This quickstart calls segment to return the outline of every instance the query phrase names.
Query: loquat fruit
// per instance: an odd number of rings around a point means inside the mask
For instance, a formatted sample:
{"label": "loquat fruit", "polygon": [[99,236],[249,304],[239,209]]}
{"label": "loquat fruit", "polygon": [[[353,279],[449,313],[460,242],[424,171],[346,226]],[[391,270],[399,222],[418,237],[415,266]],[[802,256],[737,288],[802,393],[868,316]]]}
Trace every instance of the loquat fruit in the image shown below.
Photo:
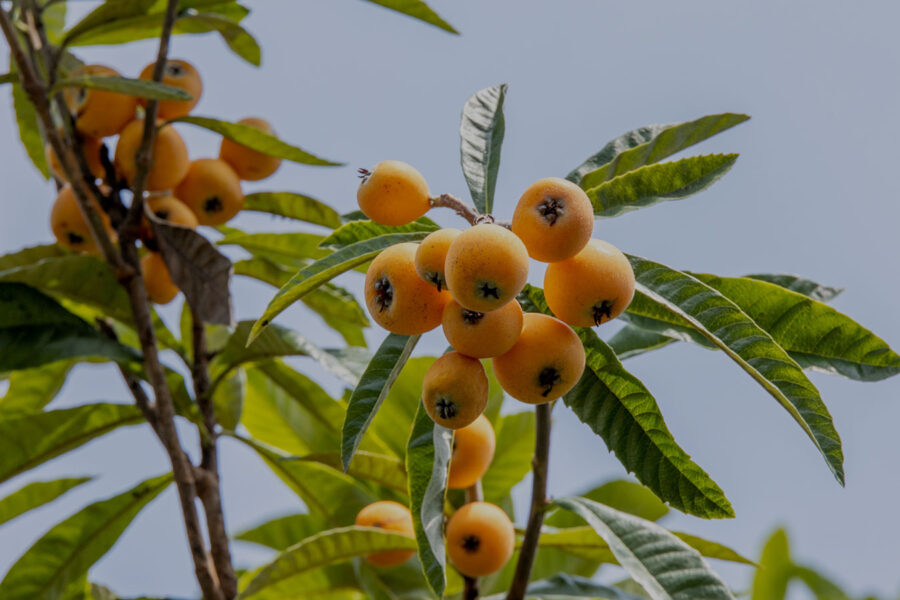
{"label": "loquat fruit", "polygon": [[150,301],[156,304],[166,304],[172,301],[177,295],[179,290],[172,280],[170,273],[161,255],[155,252],[149,252],[142,257],[140,262],[141,270],[147,295]]}
{"label": "loquat fruit", "polygon": [[[187,61],[175,59],[169,59],[165,62],[161,83],[183,90],[192,96],[192,100],[171,100],[159,101],[157,105],[157,118],[165,120],[173,119],[184,116],[190,113],[199,101],[203,90],[202,79],[194,66]],[[140,73],[139,78],[148,81],[152,81],[155,61],[146,66]],[[140,104],[146,106],[146,99],[140,99]]]}
{"label": "loquat fruit", "polygon": [[[190,164],[187,147],[180,135],[172,125],[165,125],[158,130],[152,149],[151,165],[148,172],[145,188],[150,191],[173,189],[186,175]],[[143,119],[136,119],[127,124],[121,132],[116,146],[114,162],[117,170],[131,186],[136,172],[136,154],[141,143],[144,125]]]}
{"label": "loquat fruit", "polygon": [[548,177],[537,181],[527,188],[519,200],[512,219],[512,231],[522,240],[533,259],[552,263],[572,257],[586,245],[592,234],[594,222],[593,207],[585,192],[576,184],[562,178]]}
{"label": "loquat fruit", "polygon": [[[82,141],[82,147],[86,161],[91,173],[95,179],[102,179],[105,175],[105,170],[100,157],[101,147],[103,143],[101,139],[87,136],[83,136]],[[62,182],[68,182],[58,157],[52,147],[48,142],[45,147],[45,155],[49,166],[56,179]]]}
{"label": "loquat fruit", "polygon": [[453,297],[461,306],[472,311],[488,312],[498,309],[514,299],[523,288],[527,280],[529,261],[527,250],[521,240],[512,232],[499,225],[484,223],[470,228],[459,235],[451,244],[447,254],[445,270],[446,281]]}
{"label": "loquat fruit", "polygon": [[450,517],[446,530],[447,551],[449,559],[459,572],[470,577],[478,577],[488,575],[502,569],[513,554],[515,540],[514,527],[506,513],[496,505],[485,502],[472,502],[461,507]]}
{"label": "loquat fruit", "polygon": [[174,195],[183,202],[194,212],[201,225],[221,225],[233,218],[243,208],[244,200],[240,180],[229,164],[220,159],[205,158],[191,161],[187,174],[175,189]]}
{"label": "loquat fruit", "polygon": [[[172,196],[151,196],[146,200],[147,208],[158,218],[170,224],[182,226],[192,229],[196,229],[199,223],[196,216],[190,208],[178,199]],[[141,235],[142,239],[147,240],[153,239],[153,229],[149,219],[143,218]]]}
{"label": "loquat fruit", "polygon": [[428,234],[418,247],[415,259],[415,268],[421,278],[435,286],[440,291],[447,288],[445,273],[445,265],[447,252],[451,243],[463,232],[453,228],[444,228]]}
{"label": "loquat fruit", "polygon": [[[109,91],[79,87],[67,87],[64,92],[66,103],[75,120],[76,129],[87,136],[100,138],[117,134],[134,118],[138,102],[136,97]],[[109,67],[98,65],[85,65],[72,73],[72,77],[85,76],[120,76],[119,72]]]}
{"label": "loquat fruit", "polygon": [[483,366],[479,360],[452,351],[438,358],[426,372],[423,382],[423,402],[426,411],[435,423],[450,429],[458,429],[472,423],[484,410],[488,401],[489,383]]}
{"label": "loquat fruit", "polygon": [[[251,181],[261,180],[274,174],[281,165],[282,159],[253,150],[229,139],[222,139],[219,158],[227,162],[235,171],[242,180]],[[243,118],[238,123],[256,128],[270,135],[274,135],[270,124],[263,118]]]}
{"label": "loquat fruit", "polygon": [[[80,209],[72,187],[67,184],[60,189],[52,208],[50,217],[51,229],[59,244],[74,251],[99,255],[100,251],[92,235],[88,224]],[[99,204],[95,200],[93,203],[103,222],[111,239],[116,240],[116,235],[110,224],[109,218],[100,208]]]}
{"label": "loquat fruit", "polygon": [[477,483],[487,471],[493,458],[496,445],[496,437],[491,423],[482,413],[470,424],[455,431],[449,470],[448,489],[463,489],[468,488]]}
{"label": "loquat fruit", "polygon": [[364,293],[368,310],[373,319],[384,328],[394,333],[405,335],[421,334],[431,330],[440,325],[442,312],[449,298],[447,292],[438,292],[436,288],[422,280],[415,271],[414,262],[416,245],[412,243],[401,243],[387,248],[372,261],[366,273]]}
{"label": "loquat fruit", "polygon": [[[404,534],[411,538],[415,538],[412,516],[408,508],[402,504],[392,501],[377,501],[364,507],[356,516],[355,523],[358,526],[374,527]],[[366,558],[371,564],[381,567],[388,567],[398,565],[404,562],[414,555],[415,550],[393,550],[370,554]]]}
{"label": "loquat fruit", "polygon": [[515,344],[522,330],[523,312],[518,302],[514,300],[491,312],[481,313],[464,308],[452,299],[443,310],[442,323],[444,335],[451,346],[460,353],[476,358],[491,358],[505,353]]}
{"label": "loquat fruit", "polygon": [[508,352],[492,359],[495,375],[503,389],[513,397],[526,403],[539,404],[551,401],[567,393],[580,380],[585,364],[585,354],[583,346],[576,333],[565,323],[551,316],[535,313],[526,313],[523,318],[523,328],[518,340]]}
{"label": "loquat fruit", "polygon": [[384,225],[395,226],[407,224],[423,216],[430,208],[430,197],[427,183],[422,175],[410,165],[402,161],[389,160],[378,163],[371,172],[362,170],[363,180],[357,191],[358,204],[362,212],[373,221]]}
{"label": "loquat fruit", "polygon": [[628,258],[613,245],[601,240],[592,239],[584,249],[572,258],[549,265],[545,273],[544,290],[548,305],[555,315],[572,326],[592,327],[616,318],[627,308],[633,298],[635,287],[635,276]]}

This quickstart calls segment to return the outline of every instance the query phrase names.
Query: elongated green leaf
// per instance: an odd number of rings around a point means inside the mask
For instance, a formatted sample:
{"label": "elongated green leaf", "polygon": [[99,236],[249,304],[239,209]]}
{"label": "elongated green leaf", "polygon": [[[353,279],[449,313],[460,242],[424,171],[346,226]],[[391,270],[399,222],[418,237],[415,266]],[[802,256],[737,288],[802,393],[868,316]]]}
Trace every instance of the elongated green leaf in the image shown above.
{"label": "elongated green leaf", "polygon": [[39,411],[53,400],[65,382],[69,372],[74,365],[73,361],[60,361],[33,368],[14,372],[10,375],[8,392],[0,399],[0,416],[15,412],[28,412]]}
{"label": "elongated green leaf", "polygon": [[177,122],[183,122],[204,128],[224,136],[224,137],[261,153],[303,164],[325,166],[339,166],[342,164],[320,158],[297,147],[282,141],[273,135],[264,132],[252,126],[236,123],[232,123],[207,117],[191,116],[185,116],[173,120]]}
{"label": "elongated green leaf", "polygon": [[284,285],[270,302],[263,314],[254,325],[248,339],[251,343],[271,322],[279,314],[289,306],[317,287],[343,273],[374,258],[384,249],[397,243],[418,241],[427,236],[426,232],[385,235],[359,242],[346,247],[302,269]]}
{"label": "elongated green leaf", "polygon": [[795,566],[793,576],[804,583],[815,596],[816,600],[852,600],[838,585],[814,570],[807,567],[799,566]]}
{"label": "elongated green leaf", "polygon": [[375,528],[351,526],[327,530],[304,540],[281,553],[274,560],[259,571],[239,596],[240,599],[253,598],[270,586],[316,568],[342,562],[354,557],[390,550],[411,550],[415,548],[415,541],[401,534]]}
{"label": "elongated green leaf", "polygon": [[745,277],[768,282],[812,298],[821,302],[828,302],[843,292],[843,288],[838,288],[821,285],[815,282],[795,275],[785,274],[750,274]]}
{"label": "elongated green leaf", "polygon": [[327,204],[308,196],[291,192],[260,192],[246,195],[244,199],[244,205],[242,210],[268,213],[278,216],[333,228],[340,227],[341,223],[339,214]]}
{"label": "elongated green leaf", "polygon": [[152,81],[114,76],[81,75],[60,80],[55,86],[55,92],[68,87],[95,89],[150,99],[183,101],[192,99],[191,95],[179,88]]}
{"label": "elongated green leaf", "polygon": [[217,31],[230,49],[238,56],[254,66],[261,66],[261,49],[255,38],[239,24],[230,19],[211,12],[201,12],[203,13],[183,15],[179,20],[179,26],[190,31],[194,25],[200,25],[201,32],[207,29]]}
{"label": "elongated green leaf", "polygon": [[733,596],[728,588],[708,566],[698,552],[663,528],[656,524],[619,511],[590,500],[570,497],[556,500],[556,504],[581,516],[604,539],[619,562],[637,582],[643,586],[654,600],[734,600]]}
{"label": "elongated green leaf", "polygon": [[[617,588],[598,583],[588,578],[564,573],[560,573],[550,578],[532,582],[528,585],[526,595],[530,598],[592,598],[602,600],[641,600],[642,597],[632,595]],[[497,594],[483,598],[485,600],[503,600],[507,594]]]}
{"label": "elongated green leaf", "polygon": [[535,436],[535,414],[531,410],[502,416],[495,421],[496,448],[493,460],[482,479],[483,491],[485,501],[499,503],[509,494],[513,487],[523,479],[531,470]]}
{"label": "elongated green leaf", "polygon": [[862,381],[875,381],[896,375],[900,370],[900,357],[881,339],[845,315],[821,302],[771,283],[749,278],[726,278],[713,275],[692,273],[693,276],[731,300],[763,329],[803,367],[811,367]]}
{"label": "elongated green leaf", "polygon": [[44,259],[61,257],[70,255],[70,253],[56,244],[43,244],[25,248],[0,256],[0,272],[20,266],[32,264]]}
{"label": "elongated green leaf", "polygon": [[170,484],[172,477],[167,474],[146,481],[120,495],[92,504],[53,527],[27,551],[10,569],[0,584],[0,596],[6,600],[51,600],[59,597],[69,584],[79,579],[91,566],[111,549],[141,509],[157,496]]}
{"label": "elongated green leaf", "polygon": [[418,553],[428,584],[438,597],[442,597],[447,579],[445,569],[446,560],[443,527],[443,512],[452,446],[453,432],[436,424],[428,415],[420,401],[407,447],[406,466],[408,478],[410,505],[418,548]]}
{"label": "elongated green leaf", "polygon": [[288,282],[296,270],[288,267],[268,257],[253,256],[253,258],[237,261],[233,265],[235,275],[240,275],[253,278],[277,288],[281,287]]}
{"label": "elongated green leaf", "polygon": [[616,354],[621,361],[670,344],[678,340],[663,334],[645,330],[630,324],[622,328],[608,340],[608,344]]}
{"label": "elongated green leaf", "polygon": [[761,328],[733,302],[692,276],[640,257],[629,256],[636,277],[638,289],[665,308],[686,320],[737,363],[782,405],[804,430],[822,454],[836,479],[843,485],[843,457],[840,440],[829,413],[814,385],[810,382],[797,363]]}
{"label": "elongated green leaf", "polygon": [[[669,512],[669,508],[658,499],[647,487],[628,480],[619,480],[609,481],[578,496],[604,504],[618,510],[629,513],[649,521],[657,521]],[[577,516],[566,511],[557,511],[545,517],[545,525],[561,528],[582,526],[585,522]]]}
{"label": "elongated green leaf", "polygon": [[318,516],[307,514],[293,514],[271,520],[250,529],[241,532],[235,535],[235,539],[261,545],[278,551],[282,551],[328,528],[328,523]]}
{"label": "elongated green leaf", "polygon": [[362,241],[377,238],[384,235],[410,233],[429,233],[437,230],[441,227],[427,217],[423,217],[406,225],[396,226],[381,225],[370,220],[357,220],[351,221],[339,227],[320,243],[320,247],[338,250]]}
{"label": "elongated green leaf", "polygon": [[718,154],[686,158],[678,161],[645,166],[585,190],[591,202],[596,216],[603,217],[614,217],[629,211],[654,205],[662,201],[682,199],[704,190],[721,178],[732,166],[737,158],[738,154]]}
{"label": "elongated green leaf", "polygon": [[221,351],[210,364],[210,371],[216,379],[220,378],[240,364],[285,356],[308,356],[318,362],[331,373],[350,385],[356,385],[357,377],[335,357],[319,348],[295,331],[276,325],[269,328],[260,336],[251,342],[247,341],[252,324],[250,321],[241,321]]}
{"label": "elongated green leaf", "polygon": [[[404,462],[397,457],[357,450],[346,472],[357,479],[367,480],[405,495],[408,491],[406,471]],[[294,460],[313,461],[328,465],[336,469],[344,469],[340,452],[315,453],[299,457]]]}
{"label": "elongated green leaf", "polygon": [[146,14],[156,0],[106,0],[69,29],[64,38],[65,45],[71,44],[74,40],[88,32],[101,26],[128,18]]}
{"label": "elongated green leaf", "polygon": [[422,394],[422,386],[426,372],[435,361],[434,357],[418,357],[409,359],[371,423],[362,443],[361,449],[373,438],[382,441],[388,449],[389,453],[401,458],[405,457],[408,449],[409,435],[415,421]]}
{"label": "elongated green leaf", "polygon": [[251,253],[273,254],[289,259],[321,258],[328,255],[328,251],[320,249],[319,244],[325,237],[316,234],[299,232],[283,233],[230,233],[215,243],[219,245],[237,245]]}
{"label": "elongated green leaf", "polygon": [[342,401],[336,400],[329,395],[317,384],[307,377],[278,360],[263,363],[257,367],[262,372],[274,383],[288,394],[292,399],[306,410],[308,415],[307,420],[313,421],[314,426],[319,429],[325,429],[334,434],[336,439],[340,431],[344,416],[345,407]]}
{"label": "elongated green leaf", "polygon": [[67,478],[48,481],[38,481],[30,483],[4,498],[0,499],[0,524],[6,523],[19,516],[55,500],[70,490],[91,480],[90,476],[79,478]]}
{"label": "elongated green leaf", "polygon": [[[17,83],[13,83],[11,90],[16,121],[20,140],[34,166],[45,179],[49,178],[50,174],[46,159],[41,125],[35,110],[22,86]],[[13,62],[10,58],[11,71],[13,71]]]}
{"label": "elongated green leaf", "polygon": [[678,124],[654,125],[633,130],[611,141],[602,149],[569,174],[566,178],[586,188],[594,187],[617,176],[645,165],[655,163],[747,120],[749,116],[741,114],[724,113],[706,116],[696,120]]}
{"label": "elongated green leaf", "polygon": [[703,556],[720,560],[738,563],[753,566],[757,566],[754,562],[732,549],[725,545],[683,532],[675,532],[671,532],[677,537],[699,552]]}
{"label": "elongated green leaf", "polygon": [[142,421],[142,416],[135,406],[117,404],[90,404],[77,407],[46,412],[13,414],[0,419],[0,482],[5,481],[44,462],[69,451],[95,438],[105,434],[119,427],[137,424]]}
{"label": "elongated green leaf", "polygon": [[454,28],[434,12],[426,3],[421,0],[367,0],[370,2],[412,17],[454,34],[458,33]]}
{"label": "elongated green leaf", "polygon": [[342,431],[341,453],[344,471],[348,469],[353,456],[359,446],[365,432],[419,340],[420,336],[406,336],[395,334],[389,334],[373,357],[350,397]]}
{"label": "elongated green leaf", "polygon": [[368,327],[370,323],[365,311],[359,304],[354,296],[343,288],[331,283],[327,283],[305,295],[301,301],[314,312],[319,315],[326,324],[340,334],[349,346],[365,347],[366,343],[363,333],[363,328]]}
{"label": "elongated green leaf", "polygon": [[460,128],[460,148],[461,166],[476,209],[481,213],[490,213],[493,208],[493,199],[500,162],[501,148],[505,131],[505,121],[503,111],[503,106],[508,84],[499,84],[476,92],[466,101],[462,113]]}
{"label": "elongated green leaf", "polygon": [[212,396],[214,411],[217,421],[224,429],[234,430],[240,422],[247,385],[247,377],[244,369],[236,369],[223,379],[215,389]]}
{"label": "elongated green leaf", "polygon": [[794,567],[790,555],[789,543],[786,532],[782,529],[777,529],[766,542],[759,560],[760,568],[756,571],[753,582],[751,600],[784,600],[787,593],[787,589]]}

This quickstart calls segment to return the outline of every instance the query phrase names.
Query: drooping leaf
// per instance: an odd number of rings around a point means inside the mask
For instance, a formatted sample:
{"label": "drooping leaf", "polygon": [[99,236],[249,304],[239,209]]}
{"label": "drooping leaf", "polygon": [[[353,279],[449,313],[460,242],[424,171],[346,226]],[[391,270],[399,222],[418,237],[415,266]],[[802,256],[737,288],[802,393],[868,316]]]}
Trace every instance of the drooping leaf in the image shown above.
{"label": "drooping leaf", "polygon": [[251,126],[237,123],[232,123],[207,117],[191,116],[185,116],[172,120],[176,122],[183,122],[204,128],[219,134],[226,138],[264,154],[303,164],[325,166],[339,166],[342,164],[320,158],[297,147],[289,144],[272,135]]}
{"label": "drooping leaf", "polygon": [[731,300],[763,329],[803,367],[838,374],[861,381],[877,381],[900,373],[900,357],[880,338],[848,317],[823,303],[775,284],[755,279],[718,277],[714,275],[692,273],[693,276]]}
{"label": "drooping leaf", "polygon": [[[44,179],[48,179],[50,175],[44,148],[44,142],[41,125],[38,116],[25,91],[19,83],[14,82],[11,88],[15,116],[20,140],[26,152],[32,163]],[[10,58],[10,72],[16,72],[12,58]]]}
{"label": "drooping leaf", "polygon": [[429,416],[420,401],[417,408],[415,419],[407,447],[406,466],[408,478],[410,506],[418,548],[418,553],[428,584],[438,597],[442,596],[447,580],[445,569],[446,559],[443,526],[443,510],[449,473],[449,463],[452,452],[453,432],[435,423]]}
{"label": "drooping leaf", "polygon": [[41,410],[54,399],[65,382],[69,372],[74,365],[73,361],[59,361],[38,367],[13,372],[9,378],[9,387],[6,394],[0,400],[0,416],[16,412],[32,412]]}
{"label": "drooping leaf", "polygon": [[758,273],[746,275],[746,277],[768,282],[812,298],[821,302],[828,302],[836,297],[844,291],[843,288],[838,288],[822,285],[810,280],[795,275],[785,274],[764,274]]}
{"label": "drooping leaf", "polygon": [[26,285],[15,283],[0,282],[0,372],[33,367],[65,359],[93,357],[103,357],[120,361],[136,360],[137,355],[128,348],[109,339],[92,326],[64,308],[51,298]]}
{"label": "drooping leaf", "polygon": [[[649,521],[657,521],[669,512],[669,508],[654,494],[646,487],[628,480],[620,479],[609,481],[578,496],[604,504],[620,511],[629,513]],[[556,511],[545,518],[545,525],[552,526],[557,528],[574,527],[583,525],[584,521],[576,515],[567,511]]]}
{"label": "drooping leaf", "polygon": [[146,14],[156,0],[106,0],[69,29],[64,38],[64,45],[70,45],[79,37],[96,28],[128,18]]}
{"label": "drooping leaf", "polygon": [[734,600],[732,593],[706,563],[697,551],[659,525],[619,511],[590,500],[574,497],[555,500],[556,505],[580,515],[607,543],[618,561],[635,580],[643,586],[654,600]]}
{"label": "drooping leaf", "polygon": [[217,31],[230,49],[238,56],[254,66],[261,66],[261,49],[255,38],[239,24],[228,18],[212,12],[201,12],[196,14],[189,14],[182,16],[179,20],[179,28],[189,31],[196,25],[200,25],[198,33],[207,30]]}
{"label": "drooping leaf", "polygon": [[462,113],[460,128],[460,146],[461,166],[476,209],[481,213],[490,213],[493,208],[493,198],[500,161],[501,150],[505,129],[503,106],[508,84],[499,84],[476,92],[466,101]]}
{"label": "drooping leaf", "polygon": [[53,527],[28,549],[10,569],[0,584],[0,596],[6,600],[49,600],[58,598],[68,585],[84,575],[92,565],[110,550],[140,511],[169,485],[172,480],[170,473],[162,476],[150,479],[119,495],[90,505]]}
{"label": "drooping leaf", "polygon": [[142,79],[135,79],[118,76],[96,75],[79,75],[63,79],[56,83],[53,91],[58,91],[68,87],[73,87],[89,89],[95,89],[149,99],[183,101],[191,100],[192,96],[182,89],[164,84]]}
{"label": "drooping leaf", "polygon": [[120,404],[89,404],[72,408],[44,412],[12,414],[0,419],[0,482],[5,481],[42,463],[82,445],[119,427],[142,423],[142,415],[135,406]]}
{"label": "drooping leaf", "polygon": [[789,413],[807,434],[822,454],[836,479],[843,485],[843,458],[840,439],[834,427],[831,417],[818,392],[799,366],[778,343],[730,300],[692,276],[640,257],[628,256],[636,276],[638,289],[661,306],[685,320],[722,350],[778,401]]}
{"label": "drooping leaf", "polygon": [[498,417],[494,424],[496,439],[496,450],[490,465],[482,480],[484,499],[489,502],[498,503],[509,494],[513,487],[523,479],[531,470],[531,463],[534,450],[535,430],[535,415],[533,411],[526,411]]}
{"label": "drooping leaf", "polygon": [[279,551],[283,551],[307,538],[327,529],[329,524],[320,517],[308,514],[293,514],[270,520],[250,529],[242,531],[235,535],[235,539],[261,545]]}
{"label": "drooping leaf", "polygon": [[722,544],[683,532],[671,532],[677,537],[699,552],[703,556],[720,560],[738,563],[753,566],[757,564],[731,548]]}
{"label": "drooping leaf", "polygon": [[0,524],[6,523],[19,516],[53,501],[72,489],[91,480],[90,476],[78,478],[66,478],[47,481],[37,481],[28,484],[0,500]]}
{"label": "drooping leaf", "polygon": [[371,260],[386,248],[397,243],[419,241],[428,235],[424,232],[385,235],[359,242],[346,247],[300,270],[276,294],[270,302],[263,314],[254,325],[248,339],[251,343],[271,322],[279,314],[296,301],[300,299],[307,293],[340,274]]}
{"label": "drooping leaf", "polygon": [[426,3],[421,0],[367,0],[373,3],[409,16],[454,34],[458,34],[458,32],[431,9]]}
{"label": "drooping leaf", "polygon": [[338,250],[350,246],[359,242],[376,238],[384,235],[410,233],[430,233],[437,230],[441,227],[427,217],[422,217],[406,225],[396,226],[382,225],[367,219],[350,221],[336,229],[320,243],[320,247]]}
{"label": "drooping leaf", "polygon": [[[255,255],[269,256],[270,258],[281,258],[293,261],[298,259],[321,258],[330,253],[318,247],[323,238],[321,235],[301,232],[279,233],[257,233],[233,232],[226,235],[215,243],[219,245],[237,245]],[[273,257],[269,255],[278,255]]]}
{"label": "drooping leaf", "polygon": [[723,176],[733,165],[737,158],[738,154],[718,154],[686,158],[678,161],[645,166],[629,172],[585,190],[593,206],[595,217],[614,217],[629,211],[654,205],[662,201],[683,199],[706,189]]}
{"label": "drooping leaf", "polygon": [[231,261],[217,250],[204,236],[191,229],[168,224],[147,211],[147,214],[153,223],[156,240],[163,258],[173,281],[184,294],[187,301],[201,320],[205,323],[231,325],[233,321],[230,288],[230,280],[232,268]]}
{"label": "drooping leaf", "polygon": [[396,334],[389,334],[373,357],[358,384],[354,389],[349,401],[342,431],[341,453],[343,466],[345,471],[349,468],[350,462],[372,420],[410,356],[418,341],[420,336],[404,336]]}
{"label": "drooping leaf", "polygon": [[415,548],[415,541],[401,534],[377,528],[350,526],[327,530],[304,540],[280,553],[275,559],[259,571],[239,596],[241,600],[254,598],[269,587],[313,569],[343,562],[351,558],[383,551],[396,550],[411,550]]}
{"label": "drooping leaf", "polygon": [[727,113],[704,116],[694,121],[676,124],[660,125],[652,125],[627,132],[610,142],[569,174],[566,178],[585,188],[594,187],[617,176],[645,165],[656,163],[678,152],[698,143],[749,119],[747,115]]}
{"label": "drooping leaf", "polygon": [[291,192],[259,192],[257,193],[247,194],[244,198],[243,210],[268,213],[278,216],[332,228],[340,227],[341,223],[339,214],[327,204],[308,196]]}
{"label": "drooping leaf", "polygon": [[622,328],[607,341],[620,360],[624,360],[671,344],[677,340],[663,334],[645,330],[637,326],[629,324]]}

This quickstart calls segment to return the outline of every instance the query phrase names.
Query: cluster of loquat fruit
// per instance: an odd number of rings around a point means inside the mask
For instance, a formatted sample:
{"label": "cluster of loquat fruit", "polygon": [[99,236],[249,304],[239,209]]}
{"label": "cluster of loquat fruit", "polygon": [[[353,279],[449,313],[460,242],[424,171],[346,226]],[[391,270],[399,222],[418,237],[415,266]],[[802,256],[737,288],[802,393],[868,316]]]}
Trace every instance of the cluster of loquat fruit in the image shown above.
{"label": "cluster of loquat fruit", "polygon": [[[635,277],[627,257],[611,244],[591,238],[594,220],[592,204],[582,188],[562,178],[544,178],[533,183],[520,198],[509,229],[481,216],[469,230],[446,228],[430,233],[420,244],[398,243],[375,257],[365,276],[365,300],[372,318],[390,332],[407,335],[422,334],[441,325],[452,350],[436,360],[426,373],[423,384],[423,404],[433,422],[455,431],[448,486],[454,490],[476,485],[489,467],[495,450],[495,436],[489,420],[483,415],[488,399],[488,378],[480,359],[490,358],[498,381],[507,394],[529,404],[541,404],[560,398],[577,384],[585,365],[585,350],[572,326],[591,327],[614,319],[628,307],[634,294]],[[505,512],[494,504],[479,501],[467,503],[451,515],[446,528],[448,558],[462,574],[475,578],[495,572],[504,566],[514,552],[514,527]],[[373,221],[386,225],[405,225],[421,217],[433,206],[425,178],[409,164],[386,160],[364,175],[357,197],[360,209]],[[360,511],[356,524],[381,527],[413,535],[413,523],[408,509],[398,503],[381,501]],[[524,312],[516,298],[527,282],[530,258],[548,263],[544,281],[545,300],[556,317]],[[401,551],[371,555],[368,560],[377,565],[392,565],[406,560],[412,553]]]}
{"label": "cluster of loquat fruit", "polygon": [[[179,133],[167,121],[188,115],[199,101],[203,87],[201,78],[194,66],[184,60],[168,59],[164,66],[162,83],[186,91],[193,99],[159,101],[157,109],[159,127],[151,152],[152,159],[146,178],[146,208],[158,218],[170,224],[196,229],[198,225],[222,225],[237,215],[245,202],[240,180],[255,181],[269,177],[280,167],[281,159],[258,152],[228,139],[222,139],[219,157],[190,160],[187,147]],[[95,180],[101,181],[100,191],[107,194],[115,185],[122,189],[132,185],[137,170],[136,155],[141,144],[144,127],[143,109],[147,100],[129,95],[105,90],[73,87],[65,91],[66,104],[73,116],[87,165]],[[50,224],[58,243],[74,251],[97,254],[99,250],[54,151],[48,143],[46,150],[48,163],[58,181],[62,184],[51,212]],[[141,267],[149,299],[156,304],[165,304],[174,299],[178,291],[161,256],[154,251],[153,228],[145,216],[140,236],[148,252],[141,258]],[[74,72],[72,76],[120,76],[116,70],[102,65],[86,65]],[[259,118],[247,118],[238,122],[272,134],[269,122]],[[117,136],[113,162],[110,166],[103,138]],[[117,235],[95,198],[95,206],[113,240]],[[151,81],[155,62],[142,69],[139,79]]]}

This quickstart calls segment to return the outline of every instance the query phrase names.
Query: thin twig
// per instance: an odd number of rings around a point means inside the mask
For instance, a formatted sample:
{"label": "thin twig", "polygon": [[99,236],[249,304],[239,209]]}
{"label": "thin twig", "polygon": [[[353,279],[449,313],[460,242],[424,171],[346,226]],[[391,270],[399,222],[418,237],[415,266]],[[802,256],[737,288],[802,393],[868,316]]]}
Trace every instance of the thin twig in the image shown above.
{"label": "thin twig", "polygon": [[546,495],[550,440],[552,403],[545,403],[536,406],[536,434],[535,451],[532,463],[533,469],[532,498],[529,517],[513,581],[507,596],[507,600],[522,600],[525,595],[533,564],[548,502]]}
{"label": "thin twig", "polygon": [[[118,367],[121,374],[131,392],[137,406],[154,431],[159,436],[159,425],[155,407],[141,385],[140,380],[119,364]],[[108,319],[104,318],[97,318],[96,322],[101,331],[109,338],[114,341],[120,341]]]}
{"label": "thin twig", "polygon": [[[477,600],[479,597],[479,583],[477,578],[464,576],[464,589],[463,600]],[[483,494],[481,480],[479,480],[466,490],[466,499],[467,503],[475,502],[479,502],[483,500]]]}
{"label": "thin twig", "polygon": [[492,215],[478,213],[475,209],[453,195],[445,193],[430,199],[430,204],[432,208],[443,207],[449,208],[453,210],[471,225],[476,225],[482,223],[493,223],[511,230],[511,225],[506,222],[496,221]]}

